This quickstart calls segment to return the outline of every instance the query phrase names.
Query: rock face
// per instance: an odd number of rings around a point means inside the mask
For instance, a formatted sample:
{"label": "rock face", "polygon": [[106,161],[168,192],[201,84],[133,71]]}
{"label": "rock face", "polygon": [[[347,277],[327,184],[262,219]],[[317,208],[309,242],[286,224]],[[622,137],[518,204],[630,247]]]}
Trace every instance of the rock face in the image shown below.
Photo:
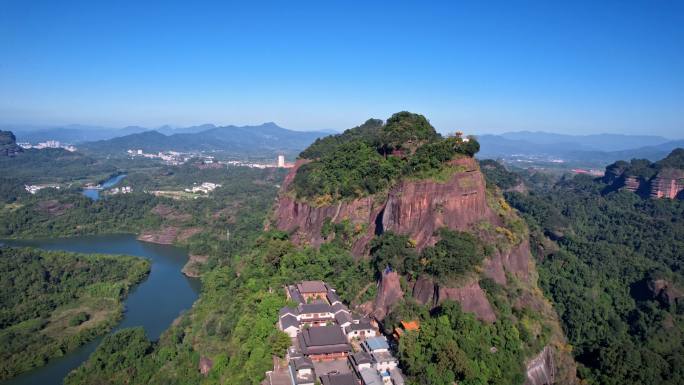
{"label": "rock face", "polygon": [[209,260],[209,256],[200,255],[196,255],[190,254],[188,260],[184,266],[181,270],[183,274],[189,277],[195,278],[200,277],[201,273],[201,267]]}
{"label": "rock face", "polygon": [[435,307],[447,300],[459,302],[463,311],[467,312],[474,313],[477,318],[483,321],[492,322],[496,320],[496,315],[483,290],[475,278],[457,288],[451,287],[443,287],[433,282],[429,277],[421,276],[413,283],[412,296],[418,303]]}
{"label": "rock face", "polygon": [[200,359],[198,368],[201,374],[206,376],[210,371],[213,366],[213,361],[207,357],[202,356]]}
{"label": "rock face", "polygon": [[345,219],[363,229],[356,237],[352,246],[352,252],[357,256],[364,255],[367,251],[368,242],[376,235],[388,231],[410,235],[419,250],[434,243],[436,239],[433,233],[442,226],[462,230],[483,219],[488,219],[496,223],[498,219],[487,206],[484,179],[474,158],[462,158],[453,161],[453,165],[463,170],[455,173],[449,180],[443,183],[430,180],[406,180],[393,187],[386,196],[373,196],[316,207],[306,202],[299,201],[286,193],[298,169],[306,161],[299,161],[286,178],[276,205],[274,225],[277,229],[291,233],[293,241],[297,244],[310,244],[317,247],[326,240],[320,232],[327,218],[336,224]]}
{"label": "rock face", "polygon": [[534,358],[527,364],[526,373],[527,377],[524,385],[547,385],[554,384],[555,378],[555,367],[552,350],[549,346],[546,346],[539,355]]}
{"label": "rock face", "polygon": [[642,183],[639,178],[632,176],[628,176],[624,178],[624,182],[623,182],[625,191],[626,190],[635,193],[639,191],[641,187]]}
{"label": "rock face", "polygon": [[392,271],[385,271],[382,275],[379,286],[377,295],[373,307],[373,312],[372,314],[376,319],[381,320],[388,314],[393,305],[403,298],[403,291],[401,287],[399,273]]}
{"label": "rock face", "polygon": [[648,180],[633,176],[626,176],[610,178],[613,181],[611,185],[613,189],[623,189],[640,195],[644,197],[648,197],[656,199],[664,198],[673,199],[682,199],[684,188],[684,170],[669,168],[660,170],[655,176]]}
{"label": "rock face", "polygon": [[459,288],[437,287],[437,294],[436,303],[438,304],[447,300],[452,300],[460,303],[463,311],[467,312],[474,313],[477,318],[483,321],[492,322],[496,320],[496,315],[484,292],[480,286],[478,280],[474,280],[469,283]]}
{"label": "rock face", "polygon": [[453,161],[454,165],[464,170],[456,173],[445,183],[440,183],[429,180],[411,181],[404,181],[390,191],[382,216],[380,232],[387,231],[403,234],[410,234],[412,239],[416,241],[416,246],[418,250],[433,244],[436,240],[434,236],[435,231],[442,227],[447,227],[451,229],[465,230],[472,224],[485,219],[496,221],[495,217],[487,205],[484,179],[474,158],[463,158]]}
{"label": "rock face", "polygon": [[16,144],[16,138],[11,131],[4,131],[0,130],[0,156],[14,156],[19,153],[24,151],[21,147]]}
{"label": "rock face", "polygon": [[506,273],[510,273],[517,278],[526,281],[530,278],[530,249],[529,242],[527,239],[508,251],[501,251],[497,250],[494,254],[486,260],[484,266],[486,276],[490,278],[499,284],[503,285],[507,284]]}
{"label": "rock face", "polygon": [[645,198],[653,198],[684,199],[684,149],[675,149],[665,158],[652,164],[647,160],[633,160],[629,163],[624,161],[615,162],[607,167],[602,181],[610,186],[607,191],[618,190],[622,189],[636,193]]}
{"label": "rock face", "polygon": [[412,291],[412,297],[418,302],[422,304],[434,303],[435,295],[435,285],[429,277],[425,276],[421,276],[415,281]]}
{"label": "rock face", "polygon": [[673,169],[669,168],[661,171],[654,177],[650,184],[650,198],[659,198],[680,199],[684,198],[682,193],[684,190],[684,170]]}
{"label": "rock face", "polygon": [[684,298],[684,292],[676,287],[671,283],[664,279],[656,279],[654,280],[649,280],[647,283],[647,287],[653,299],[657,300],[665,306],[669,306],[675,304],[679,299]]}

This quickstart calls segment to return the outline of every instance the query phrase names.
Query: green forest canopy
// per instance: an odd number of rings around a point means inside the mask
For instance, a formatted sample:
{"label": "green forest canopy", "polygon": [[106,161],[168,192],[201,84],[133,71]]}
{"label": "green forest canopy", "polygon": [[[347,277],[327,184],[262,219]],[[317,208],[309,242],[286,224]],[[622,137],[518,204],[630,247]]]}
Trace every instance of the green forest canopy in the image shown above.
{"label": "green forest canopy", "polygon": [[300,158],[311,161],[300,167],[294,179],[293,188],[298,197],[303,198],[328,197],[329,201],[337,199],[359,197],[385,190],[401,176],[431,177],[446,167],[446,163],[457,155],[472,156],[479,150],[479,145],[474,138],[465,139],[457,135],[443,139],[424,116],[403,111],[392,115],[384,125],[381,120],[371,119],[360,126],[348,130],[343,133],[316,140],[312,145],[300,154]]}
{"label": "green forest canopy", "polygon": [[123,309],[121,302],[131,286],[143,280],[149,272],[150,266],[148,261],[135,257],[119,256],[91,255],[23,248],[0,247],[0,347],[0,379],[8,378],[44,364],[51,358],[60,356],[104,333],[113,327],[122,315]]}
{"label": "green forest canopy", "polygon": [[[606,185],[587,176],[576,176],[548,187],[536,186],[527,179],[533,191],[529,194],[507,193],[508,201],[523,214],[533,231],[533,237],[542,246],[537,250],[549,250],[539,256],[540,286],[553,301],[580,367],[579,374],[591,384],[619,385],[640,384],[680,384],[684,374],[684,299],[681,295],[684,290],[684,258],[684,202],[680,200],[658,199],[644,199],[635,194],[622,191],[603,194]],[[546,236],[557,240],[558,250],[544,247]],[[665,291],[658,290],[664,284]]]}

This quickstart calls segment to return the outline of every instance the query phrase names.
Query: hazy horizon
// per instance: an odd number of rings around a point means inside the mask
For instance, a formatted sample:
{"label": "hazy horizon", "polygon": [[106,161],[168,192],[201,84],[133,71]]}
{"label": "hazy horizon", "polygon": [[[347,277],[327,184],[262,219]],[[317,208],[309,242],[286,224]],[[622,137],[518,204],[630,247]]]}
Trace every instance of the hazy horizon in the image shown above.
{"label": "hazy horizon", "polygon": [[[120,126],[111,126],[96,124],[70,123],[68,124],[47,124],[43,125],[39,124],[8,123],[0,122],[0,130],[12,130],[12,128],[27,132],[47,129],[70,128],[115,129],[123,130],[123,129],[136,127],[151,130],[158,130],[167,128],[176,129],[181,129],[206,125],[212,125],[216,127],[223,127],[234,126],[238,127],[251,126],[260,126],[266,124],[274,124],[282,128],[294,131],[305,132],[311,132],[316,131],[320,132],[341,133],[345,130],[354,127],[336,128],[329,128],[323,127],[319,128],[305,129],[294,127],[289,127],[274,121],[267,120],[260,122],[243,124],[225,123],[227,124],[206,122],[197,124],[182,125],[172,124],[164,124],[156,126],[147,126],[136,124],[131,124]],[[639,132],[629,133],[600,131],[588,133],[557,132],[540,129],[531,129],[509,130],[502,129],[486,132],[464,131],[466,135],[500,135],[522,133],[538,133],[579,136],[602,135],[616,135],[660,137],[669,140],[677,140],[684,139],[684,131],[679,135],[660,135],[655,133],[645,132]],[[444,128],[435,126],[435,129],[442,134],[449,134],[455,130],[459,130],[463,131],[463,129]],[[360,121],[355,125],[360,125],[364,121]]]}

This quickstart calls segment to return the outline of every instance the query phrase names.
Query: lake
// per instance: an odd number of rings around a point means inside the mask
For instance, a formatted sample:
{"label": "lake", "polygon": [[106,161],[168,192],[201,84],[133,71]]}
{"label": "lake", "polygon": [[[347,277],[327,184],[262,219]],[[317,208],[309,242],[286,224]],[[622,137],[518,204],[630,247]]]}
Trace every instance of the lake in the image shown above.
{"label": "lake", "polygon": [[[102,190],[107,189],[114,186],[127,176],[125,174],[121,174],[110,178],[104,182],[100,186]],[[100,189],[88,188],[84,188],[83,195],[90,198],[97,201],[100,197]]]}
{"label": "lake", "polygon": [[[200,279],[188,278],[181,273],[181,269],[188,259],[187,252],[183,249],[171,246],[154,244],[138,241],[134,235],[128,235],[109,235],[37,240],[7,240],[2,242],[10,246],[27,246],[51,250],[61,250],[84,253],[123,254],[148,258],[152,262],[150,275],[146,280],[132,289],[124,302],[126,309],[124,317],[115,330],[128,327],[143,326],[150,339],[156,340],[184,310],[190,309],[200,293]],[[0,383],[0,385],[59,385],[67,374],[87,359],[102,339],[101,337],[61,357],[50,361],[47,365]]]}

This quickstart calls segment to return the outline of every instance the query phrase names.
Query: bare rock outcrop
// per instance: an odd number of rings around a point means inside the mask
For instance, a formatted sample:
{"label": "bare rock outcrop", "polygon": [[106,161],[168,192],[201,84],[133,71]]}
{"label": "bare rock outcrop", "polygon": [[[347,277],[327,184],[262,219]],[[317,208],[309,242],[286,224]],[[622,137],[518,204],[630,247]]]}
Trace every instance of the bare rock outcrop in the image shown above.
{"label": "bare rock outcrop", "polygon": [[684,199],[684,149],[679,148],[674,150],[665,158],[659,161],[652,163],[646,160],[634,159],[629,162],[619,161],[607,166],[603,181],[610,186],[605,191],[612,191],[622,189],[639,194],[642,198],[666,199]]}
{"label": "bare rock outcrop", "polygon": [[198,368],[201,374],[206,376],[209,373],[213,366],[213,361],[207,357],[203,356],[201,356],[199,362],[199,368]]}
{"label": "bare rock outcrop", "polygon": [[183,274],[189,277],[195,278],[200,277],[201,273],[201,267],[208,261],[209,257],[204,255],[196,255],[190,254],[189,259],[181,270]]}
{"label": "bare rock outcrop", "polygon": [[528,362],[526,369],[526,377],[525,385],[550,385],[555,383],[556,371],[556,367],[554,363],[553,351],[548,345],[538,355]]}
{"label": "bare rock outcrop", "polygon": [[499,284],[503,285],[507,284],[506,273],[510,274],[515,277],[524,281],[528,281],[530,277],[530,247],[529,242],[526,238],[523,242],[506,251],[502,251],[496,250],[495,253],[486,260],[484,265],[485,275]]}
{"label": "bare rock outcrop", "polygon": [[437,287],[437,294],[436,303],[438,304],[448,300],[459,302],[463,311],[473,313],[480,320],[493,323],[496,319],[496,315],[484,292],[480,286],[478,280],[474,280],[469,283],[459,288],[441,287]]}
{"label": "bare rock outcrop", "polygon": [[448,182],[441,183],[430,180],[404,181],[392,189],[389,193],[388,199],[382,215],[382,231],[391,231],[402,234],[410,234],[418,250],[433,244],[436,240],[434,234],[439,228],[446,227],[451,229],[466,230],[471,225],[484,219],[497,220],[486,203],[485,182],[476,162],[473,158],[461,158],[451,162],[454,166],[464,169],[454,174]]}
{"label": "bare rock outcrop", "polygon": [[679,299],[684,298],[684,291],[676,287],[671,283],[664,279],[655,279],[647,282],[647,287],[653,299],[657,300],[665,306],[669,306],[675,304]]}
{"label": "bare rock outcrop", "polygon": [[682,193],[684,190],[684,170],[668,168],[662,170],[655,176],[651,182],[650,191],[650,198],[664,198],[673,199],[682,198]]}
{"label": "bare rock outcrop", "polygon": [[429,276],[421,276],[413,283],[412,294],[413,299],[420,304],[436,307],[443,302],[447,300],[453,300],[460,304],[463,311],[473,313],[479,319],[483,321],[492,322],[496,320],[496,315],[477,279],[473,279],[459,287],[445,287],[435,283]]}
{"label": "bare rock outcrop", "polygon": [[372,316],[381,321],[389,313],[393,305],[403,298],[404,293],[401,287],[399,274],[394,271],[384,271],[379,284],[378,292],[373,306],[373,310]]}
{"label": "bare rock outcrop", "polygon": [[427,304],[434,304],[435,296],[435,284],[429,277],[425,276],[420,276],[413,285],[412,296],[416,301],[424,305]]}

